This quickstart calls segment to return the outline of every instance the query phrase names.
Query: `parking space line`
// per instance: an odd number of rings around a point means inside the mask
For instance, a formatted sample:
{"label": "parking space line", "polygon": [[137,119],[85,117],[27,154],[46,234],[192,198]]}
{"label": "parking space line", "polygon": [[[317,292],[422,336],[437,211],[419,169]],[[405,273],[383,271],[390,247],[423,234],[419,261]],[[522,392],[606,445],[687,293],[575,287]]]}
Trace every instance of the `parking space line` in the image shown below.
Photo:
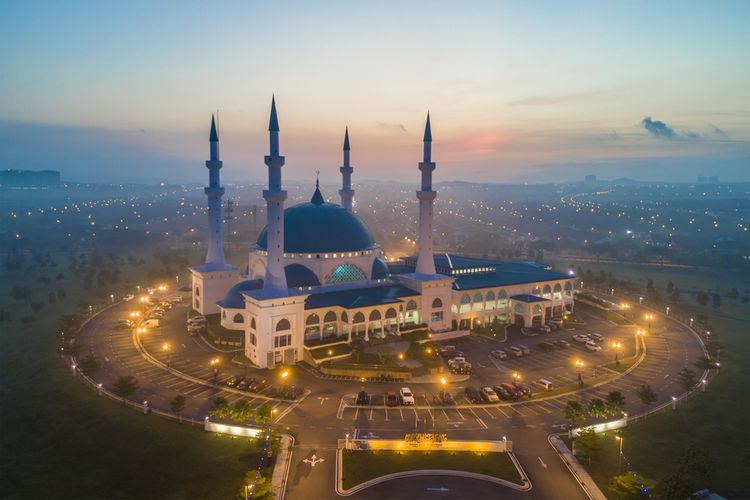
{"label": "parking space line", "polygon": [[462,420],[466,420],[466,416],[465,418],[463,414],[462,414],[458,408],[455,408],[455,410],[458,414],[461,419]]}
{"label": "parking space line", "polygon": [[405,421],[405,420],[402,409],[400,407],[399,410],[402,422],[403,421]]}
{"label": "parking space line", "polygon": [[509,408],[517,413],[522,416],[526,416],[527,415],[523,413],[517,409],[516,409],[514,405],[510,406],[509,407]]}
{"label": "parking space line", "polygon": [[488,409],[484,408],[481,409],[485,411],[485,413],[491,417],[491,419],[496,419],[496,418]]}
{"label": "parking space line", "polygon": [[501,413],[504,417],[509,418],[510,418],[509,414],[508,414],[499,407],[495,407],[495,409]]}

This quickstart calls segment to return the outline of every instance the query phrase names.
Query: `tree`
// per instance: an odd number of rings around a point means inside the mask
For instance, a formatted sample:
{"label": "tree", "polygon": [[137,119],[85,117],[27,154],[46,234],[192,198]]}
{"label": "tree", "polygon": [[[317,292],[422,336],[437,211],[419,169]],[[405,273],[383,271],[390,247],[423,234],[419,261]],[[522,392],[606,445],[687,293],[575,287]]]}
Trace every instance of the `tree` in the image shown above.
{"label": "tree", "polygon": [[568,421],[572,427],[577,427],[585,421],[585,415],[583,406],[579,402],[575,401],[568,401],[566,404],[564,409],[565,417]]}
{"label": "tree", "polygon": [[229,405],[228,401],[224,397],[218,396],[220,397],[215,398],[209,411],[209,416],[216,418],[225,418],[229,416],[231,411]]}
{"label": "tree", "polygon": [[[271,489],[272,484],[269,478],[263,475],[259,476],[257,474],[257,470],[251,468],[245,475],[245,485],[252,485],[252,498],[260,500],[270,500],[273,496]],[[243,485],[241,495],[245,499],[245,488]]]}
{"label": "tree", "polygon": [[137,380],[132,376],[122,376],[118,378],[113,387],[115,394],[123,398],[129,396],[135,392],[139,387]]}
{"label": "tree", "polygon": [[728,294],[727,294],[729,298],[736,299],[739,297],[739,292],[737,288],[735,287],[733,287]]}
{"label": "tree", "polygon": [[671,293],[671,300],[674,302],[679,302],[681,296],[679,287],[678,289],[676,286]]}
{"label": "tree", "polygon": [[263,424],[267,424],[271,422],[273,413],[271,407],[265,403],[256,410],[255,414],[255,418],[256,422]]}
{"label": "tree", "polygon": [[603,400],[597,398],[593,398],[588,404],[587,411],[590,416],[596,418],[604,418],[608,416],[607,408]]}
{"label": "tree", "polygon": [[647,286],[646,288],[648,292],[654,292],[655,290],[655,288],[654,283],[652,279],[648,279]]}
{"label": "tree", "polygon": [[721,303],[721,298],[719,294],[718,293],[714,293],[712,299],[712,305],[715,309],[716,308],[720,307]]}
{"label": "tree", "polygon": [[710,457],[707,450],[691,445],[686,451],[679,461],[679,466],[677,470],[660,483],[658,490],[659,498],[669,499],[678,498],[689,498],[692,493],[704,485],[707,479],[710,466]]}
{"label": "tree", "polygon": [[606,397],[604,402],[608,413],[613,416],[621,415],[625,413],[625,398],[620,391],[610,391]]}
{"label": "tree", "polygon": [[48,303],[51,305],[56,303],[56,296],[54,292],[49,292],[48,295]]}
{"label": "tree", "polygon": [[172,412],[179,415],[184,409],[186,405],[187,398],[183,395],[178,395],[170,401],[170,408]]}
{"label": "tree", "polygon": [[87,376],[91,376],[96,373],[100,369],[100,365],[96,357],[91,353],[90,353],[79,362],[79,367],[82,372]]}
{"label": "tree", "polygon": [[707,292],[699,291],[697,295],[696,299],[698,303],[702,306],[706,306],[708,304],[709,300],[709,295]]}
{"label": "tree", "polygon": [[636,391],[641,400],[644,404],[649,405],[653,404],[659,398],[655,392],[650,386],[649,384],[644,384]]}
{"label": "tree", "polygon": [[654,483],[650,480],[643,477],[633,472],[628,473],[616,476],[612,478],[609,484],[609,492],[619,499],[627,500],[650,497],[649,492],[653,489]]}
{"label": "tree", "polygon": [[44,308],[45,306],[45,302],[41,301],[35,301],[31,302],[30,306],[32,310],[35,314],[39,314]]}
{"label": "tree", "polygon": [[669,281],[667,285],[666,286],[666,291],[671,294],[675,288],[673,282]]}
{"label": "tree", "polygon": [[593,459],[592,458],[601,447],[600,438],[596,433],[592,427],[585,427],[587,428],[581,429],[576,439],[576,445],[579,450],[581,450],[586,457],[590,466]]}
{"label": "tree", "polygon": [[252,417],[253,415],[253,411],[252,407],[248,401],[244,399],[239,399],[241,400],[237,400],[231,408],[230,413],[232,420],[239,422],[242,422]]}
{"label": "tree", "polygon": [[682,385],[685,390],[688,391],[694,387],[697,381],[696,375],[694,371],[688,368],[683,368],[678,374]]}
{"label": "tree", "polygon": [[12,295],[14,299],[18,301],[29,300],[31,295],[31,288],[28,286],[23,286],[15,285],[12,290]]}

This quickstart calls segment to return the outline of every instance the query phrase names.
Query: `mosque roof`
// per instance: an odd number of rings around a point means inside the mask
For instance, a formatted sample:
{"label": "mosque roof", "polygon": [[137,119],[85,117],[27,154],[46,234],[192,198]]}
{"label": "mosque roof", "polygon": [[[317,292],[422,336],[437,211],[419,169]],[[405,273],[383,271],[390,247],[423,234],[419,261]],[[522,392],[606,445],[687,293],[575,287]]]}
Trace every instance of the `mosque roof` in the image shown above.
{"label": "mosque roof", "polygon": [[[284,252],[289,253],[307,253],[314,254],[359,251],[371,249],[375,246],[374,240],[365,226],[354,213],[339,205],[325,202],[317,187],[310,203],[299,204],[288,208],[284,211]],[[261,249],[267,250],[267,228],[264,228],[257,239],[256,246]]]}
{"label": "mosque roof", "polygon": [[533,303],[540,302],[549,301],[549,299],[533,295],[527,294],[519,294],[510,296],[510,299],[517,301],[528,303]]}
{"label": "mosque roof", "polygon": [[320,286],[320,283],[315,273],[311,270],[303,265],[295,263],[285,266],[285,274],[288,287],[297,288],[301,288],[315,286]]}
{"label": "mosque roof", "polygon": [[402,285],[387,285],[382,286],[359,288],[339,291],[315,293],[308,297],[305,304],[305,309],[315,309],[335,306],[339,306],[349,309],[355,308],[389,304],[402,302],[401,298],[420,296],[418,292]]}
{"label": "mosque roof", "polygon": [[[435,254],[434,258],[435,266],[438,273],[455,278],[452,286],[453,290],[467,290],[500,286],[558,280],[571,278],[571,275],[550,269],[547,265],[533,262],[511,261],[500,261],[448,254]],[[391,274],[399,274],[413,272],[416,266],[417,256],[403,258],[400,265],[390,266]]]}
{"label": "mosque roof", "polygon": [[390,273],[388,266],[385,262],[378,258],[376,258],[373,262],[371,273],[371,279],[375,280],[380,279],[386,279],[389,277]]}
{"label": "mosque roof", "polygon": [[263,280],[258,279],[256,280],[245,280],[236,284],[229,289],[224,298],[217,303],[220,307],[225,308],[239,309],[245,307],[244,299],[241,293],[262,288]]}

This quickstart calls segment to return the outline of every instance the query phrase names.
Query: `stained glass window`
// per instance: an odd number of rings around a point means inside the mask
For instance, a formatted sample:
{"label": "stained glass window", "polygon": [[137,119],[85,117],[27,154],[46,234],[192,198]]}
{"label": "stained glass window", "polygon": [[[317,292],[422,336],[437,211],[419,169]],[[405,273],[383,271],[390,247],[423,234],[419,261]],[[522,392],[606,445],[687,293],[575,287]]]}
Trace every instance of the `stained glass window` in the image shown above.
{"label": "stained glass window", "polygon": [[367,279],[366,276],[362,270],[356,266],[349,264],[342,264],[332,270],[325,280],[327,284],[363,281]]}

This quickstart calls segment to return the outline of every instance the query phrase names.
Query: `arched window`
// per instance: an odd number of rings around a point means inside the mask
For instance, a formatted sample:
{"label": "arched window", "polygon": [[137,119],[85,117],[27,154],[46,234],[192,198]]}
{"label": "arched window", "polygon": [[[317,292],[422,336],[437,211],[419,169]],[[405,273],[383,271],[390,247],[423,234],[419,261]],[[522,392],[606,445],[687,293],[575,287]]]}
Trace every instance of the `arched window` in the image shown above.
{"label": "arched window", "polygon": [[562,288],[560,284],[558,283],[556,284],[555,284],[553,289],[554,293],[560,293],[562,290]]}
{"label": "arched window", "polygon": [[570,282],[566,282],[564,286],[565,291],[571,291],[572,289],[572,283]]}
{"label": "arched window", "polygon": [[541,291],[541,290],[539,286],[535,286],[532,290],[532,294],[537,295],[539,295]]}
{"label": "arched window", "polygon": [[333,322],[337,321],[337,316],[335,312],[333,311],[329,311],[325,314],[324,318],[324,322]]}
{"label": "arched window", "polygon": [[533,313],[534,315],[541,314],[542,310],[542,307],[538,304],[533,307]]}
{"label": "arched window", "polygon": [[497,297],[498,299],[499,300],[503,300],[507,299],[507,292],[503,289],[501,289],[498,293]]}
{"label": "arched window", "polygon": [[435,298],[432,303],[432,308],[442,308],[443,304],[441,299],[439,298]]}
{"label": "arched window", "polygon": [[545,295],[549,295],[551,292],[551,288],[549,285],[545,285],[543,289],[543,294]]}
{"label": "arched window", "polygon": [[316,325],[320,323],[320,319],[318,315],[316,313],[312,313],[307,317],[306,321],[306,325]]}
{"label": "arched window", "polygon": [[357,266],[350,264],[341,264],[332,270],[330,274],[325,279],[325,283],[330,284],[363,281],[367,279],[365,273]]}
{"label": "arched window", "polygon": [[413,300],[409,300],[406,306],[406,310],[408,311],[417,309],[417,305],[415,301]]}
{"label": "arched window", "polygon": [[197,287],[195,289],[195,295],[196,297],[200,297],[200,289],[201,288]]}
{"label": "arched window", "polygon": [[282,319],[277,323],[276,327],[276,331],[281,331],[290,330],[291,328],[290,322],[286,319]]}
{"label": "arched window", "polygon": [[466,293],[465,293],[461,296],[460,303],[463,304],[469,304],[471,301],[470,296]]}
{"label": "arched window", "polygon": [[255,318],[252,318],[251,320],[251,324],[250,326],[252,330],[255,330],[256,328],[256,322]]}
{"label": "arched window", "polygon": [[341,317],[341,321],[345,323],[348,323],[348,315],[346,311],[343,311]]}
{"label": "arched window", "polygon": [[378,310],[374,310],[370,313],[369,317],[369,321],[377,321],[381,319],[381,314]]}
{"label": "arched window", "polygon": [[394,308],[390,308],[386,311],[385,316],[385,318],[389,319],[390,318],[395,318],[397,317],[397,313],[395,309]]}
{"label": "arched window", "polygon": [[522,304],[516,304],[514,308],[514,312],[518,314],[523,314],[524,312],[524,308]]}
{"label": "arched window", "polygon": [[363,323],[365,320],[364,314],[361,312],[357,312],[353,317],[353,321],[352,321],[354,324]]}
{"label": "arched window", "polygon": [[489,291],[486,295],[486,301],[494,301],[495,299],[495,295],[493,291]]}
{"label": "arched window", "polygon": [[472,300],[476,303],[479,302],[483,302],[483,297],[481,293],[479,292],[478,292],[474,294],[474,300]]}

